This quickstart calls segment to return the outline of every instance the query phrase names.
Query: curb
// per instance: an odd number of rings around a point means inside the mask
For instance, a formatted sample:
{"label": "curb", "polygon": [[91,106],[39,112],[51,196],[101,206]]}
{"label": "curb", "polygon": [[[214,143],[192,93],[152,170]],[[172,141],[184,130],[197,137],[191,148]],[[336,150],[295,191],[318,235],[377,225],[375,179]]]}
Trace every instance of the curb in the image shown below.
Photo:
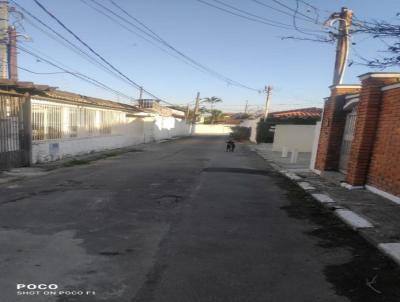
{"label": "curb", "polygon": [[388,242],[382,243],[374,240],[364,232],[362,230],[375,228],[374,227],[373,223],[366,218],[345,207],[338,205],[336,201],[327,194],[323,192],[319,192],[308,182],[304,181],[302,177],[299,176],[295,173],[285,169],[274,162],[265,158],[255,150],[252,150],[262,158],[268,162],[272,169],[289,179],[295,184],[307,193],[324,207],[333,211],[334,215],[349,227],[356,231],[361,236],[386,256],[400,266],[400,242]]}

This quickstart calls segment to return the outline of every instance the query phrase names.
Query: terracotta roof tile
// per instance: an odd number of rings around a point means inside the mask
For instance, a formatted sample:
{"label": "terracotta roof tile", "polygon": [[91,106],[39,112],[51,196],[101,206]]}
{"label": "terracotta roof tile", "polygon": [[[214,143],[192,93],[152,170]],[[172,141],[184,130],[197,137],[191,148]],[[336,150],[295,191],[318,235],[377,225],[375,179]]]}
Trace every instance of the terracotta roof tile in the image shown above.
{"label": "terracotta roof tile", "polygon": [[310,107],[309,108],[305,108],[289,110],[269,113],[271,114],[268,115],[275,118],[320,118],[322,113],[322,108]]}

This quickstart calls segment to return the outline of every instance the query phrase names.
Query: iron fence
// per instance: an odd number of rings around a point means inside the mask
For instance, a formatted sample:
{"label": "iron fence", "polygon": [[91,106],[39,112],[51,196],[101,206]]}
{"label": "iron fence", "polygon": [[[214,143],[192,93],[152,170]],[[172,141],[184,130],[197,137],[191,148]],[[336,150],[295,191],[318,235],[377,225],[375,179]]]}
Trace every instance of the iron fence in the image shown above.
{"label": "iron fence", "polygon": [[113,110],[102,109],[68,105],[60,103],[54,103],[32,100],[32,137],[33,141],[81,137],[118,134],[117,126],[127,122],[126,113]]}
{"label": "iron fence", "polygon": [[26,154],[27,149],[25,138],[25,133],[24,131],[26,127],[24,111],[26,109],[24,105],[26,101],[24,97],[16,96],[5,93],[0,93],[0,169],[7,169],[13,167],[25,166],[28,162]]}

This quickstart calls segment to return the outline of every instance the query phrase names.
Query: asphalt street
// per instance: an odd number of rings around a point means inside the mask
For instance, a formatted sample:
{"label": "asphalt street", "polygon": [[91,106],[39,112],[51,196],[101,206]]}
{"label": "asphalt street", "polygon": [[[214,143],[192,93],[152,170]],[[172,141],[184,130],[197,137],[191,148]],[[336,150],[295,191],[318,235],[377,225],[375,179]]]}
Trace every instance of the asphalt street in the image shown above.
{"label": "asphalt street", "polygon": [[[0,302],[95,301],[126,302],[220,302],[224,301],[243,302],[391,301],[399,301],[399,271],[397,267],[293,184],[271,169],[265,161],[249,150],[246,145],[238,144],[235,153],[225,153],[225,137],[203,137],[188,138],[138,147],[138,150],[89,163],[80,163],[70,167],[57,169],[46,175],[0,186]],[[17,285],[57,284],[57,296],[49,290],[16,289]],[[75,291],[77,295],[67,295],[65,291]]]}

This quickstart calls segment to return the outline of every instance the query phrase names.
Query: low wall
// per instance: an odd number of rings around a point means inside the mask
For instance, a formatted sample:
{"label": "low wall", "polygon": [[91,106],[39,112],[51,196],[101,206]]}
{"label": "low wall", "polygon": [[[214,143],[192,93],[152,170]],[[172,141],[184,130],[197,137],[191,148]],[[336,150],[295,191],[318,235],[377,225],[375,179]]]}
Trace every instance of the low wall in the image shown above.
{"label": "low wall", "polygon": [[32,164],[58,160],[63,158],[95,152],[131,146],[143,143],[147,143],[179,136],[186,136],[190,135],[191,125],[184,120],[171,117],[148,117],[146,118],[130,118],[128,123],[115,126],[112,129],[112,134],[106,135],[46,140],[36,141],[32,141]]}
{"label": "low wall", "polygon": [[232,131],[231,127],[233,127],[236,125],[220,125],[196,124],[195,126],[194,124],[193,134],[196,135],[229,135]]}
{"label": "low wall", "polygon": [[297,125],[292,124],[288,125],[276,125],[274,137],[273,151],[277,151],[281,152],[283,147],[285,147],[289,150],[296,150],[299,152],[311,152],[313,146],[315,131],[315,125]]}
{"label": "low wall", "polygon": [[190,131],[191,125],[186,123],[186,120],[182,119],[178,119],[173,117],[164,117],[160,116],[153,119],[153,129],[152,129],[154,136],[154,140],[160,140],[167,139],[180,136],[185,136],[190,135]]}

